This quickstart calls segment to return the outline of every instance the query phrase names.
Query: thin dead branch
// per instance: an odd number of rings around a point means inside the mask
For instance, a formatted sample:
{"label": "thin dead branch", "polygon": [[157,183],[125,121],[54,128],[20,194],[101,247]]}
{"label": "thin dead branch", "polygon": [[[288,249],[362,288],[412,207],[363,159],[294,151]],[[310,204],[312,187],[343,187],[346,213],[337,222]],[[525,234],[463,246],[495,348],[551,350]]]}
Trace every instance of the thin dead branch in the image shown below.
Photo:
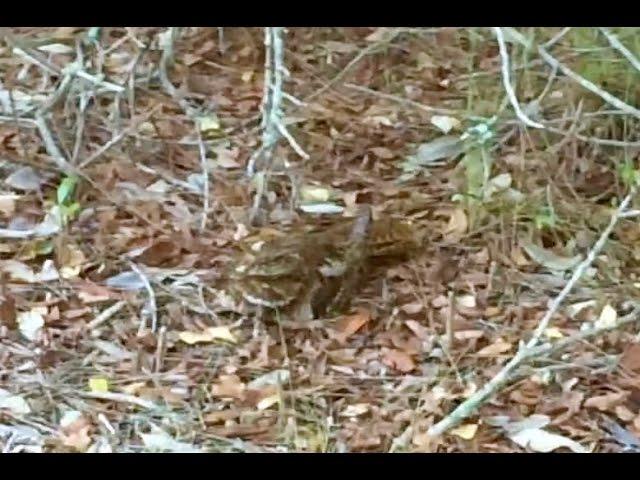
{"label": "thin dead branch", "polygon": [[544,125],[538,122],[535,122],[529,118],[527,116],[521,109],[512,85],[510,77],[510,69],[509,56],[501,27],[494,27],[493,29],[498,42],[501,60],[503,84],[510,102],[518,118],[526,125],[533,128],[544,129]]}
{"label": "thin dead branch", "polygon": [[604,246],[620,217],[626,210],[635,194],[633,189],[623,200],[612,216],[608,226],[604,230],[583,261],[576,267],[566,285],[554,299],[527,343],[521,345],[517,353],[494,377],[479,390],[461,404],[449,414],[429,429],[428,434],[435,437],[439,436],[460,423],[464,419],[475,413],[486,401],[496,394],[501,387],[510,380],[513,373],[523,362],[531,357],[531,353],[537,346],[544,332],[548,327],[553,316],[557,311],[564,300],[587,269],[593,262]]}

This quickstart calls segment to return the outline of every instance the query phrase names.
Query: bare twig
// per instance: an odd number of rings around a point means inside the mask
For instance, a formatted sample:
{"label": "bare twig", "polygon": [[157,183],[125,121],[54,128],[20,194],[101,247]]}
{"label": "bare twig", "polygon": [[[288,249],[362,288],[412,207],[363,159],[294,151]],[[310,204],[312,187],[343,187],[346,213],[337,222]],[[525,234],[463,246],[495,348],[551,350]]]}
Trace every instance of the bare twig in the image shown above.
{"label": "bare twig", "polygon": [[167,328],[164,324],[159,330],[156,350],[154,358],[154,371],[157,375],[162,369],[163,363],[163,357],[165,352],[166,342],[166,336]]}
{"label": "bare twig", "polygon": [[281,135],[287,140],[289,144],[299,156],[306,160],[310,158],[308,154],[302,149],[281,121],[277,119],[276,126]]}
{"label": "bare twig", "polygon": [[35,127],[35,122],[32,118],[18,117],[13,117],[2,115],[0,115],[0,123],[6,123],[15,124],[19,126],[26,127]]}
{"label": "bare twig", "polygon": [[95,161],[115,145],[119,143],[125,137],[133,133],[139,125],[146,121],[149,118],[157,111],[161,108],[161,105],[157,105],[137,119],[131,122],[131,123],[128,127],[124,129],[101,147],[80,163],[79,167],[83,168]]}
{"label": "bare twig", "polygon": [[88,92],[82,92],[79,99],[79,111],[77,115],[75,138],[74,146],[71,158],[71,163],[75,166],[77,163],[78,157],[83,144],[83,139],[85,128],[87,108],[89,104],[89,97]]}
{"label": "bare twig", "polygon": [[547,52],[545,48],[538,46],[538,52],[543,59],[552,66],[557,68],[567,76],[579,84],[584,88],[597,95],[608,103],[630,115],[640,119],[640,110],[626,103],[602,89],[588,80],[573,71],[565,65],[560,62]]}
{"label": "bare twig", "polygon": [[509,56],[501,27],[493,27],[494,32],[498,41],[501,60],[503,84],[510,102],[518,118],[526,125],[533,128],[543,129],[544,125],[529,119],[521,109],[511,83],[510,75]]}
{"label": "bare twig", "polygon": [[161,43],[162,51],[159,67],[159,76],[161,84],[167,93],[178,102],[181,107],[190,118],[194,119],[198,116],[198,112],[193,108],[189,104],[182,96],[171,82],[168,76],[168,69],[173,62],[174,42],[176,34],[176,27],[170,27],[167,31],[163,33],[160,39]]}
{"label": "bare twig", "polygon": [[[157,327],[157,310],[155,293],[147,276],[134,262],[129,262],[132,269],[141,279],[144,285],[148,295],[148,309],[152,319],[151,330],[155,334]],[[146,327],[146,317],[143,311],[141,317],[141,323],[139,329],[139,333],[142,333]]]}
{"label": "bare twig", "polygon": [[48,154],[56,164],[58,168],[67,174],[71,174],[74,173],[74,169],[63,154],[56,143],[44,117],[38,113],[36,116],[35,122]]}
{"label": "bare twig", "polygon": [[382,46],[391,42],[404,30],[401,29],[394,29],[387,34],[383,40],[371,44],[361,50],[341,71],[326,84],[318,90],[306,97],[303,101],[307,102],[319,96],[331,88],[343,78],[346,74],[349,71],[361,60],[366,56],[372,53]]}
{"label": "bare twig", "polygon": [[279,138],[279,130],[277,124],[281,117],[282,89],[284,62],[284,52],[282,36],[283,27],[270,27],[265,29],[265,63],[264,84],[262,104],[262,118],[261,122],[262,134],[261,146],[250,158],[246,169],[248,176],[252,177],[255,173],[257,162],[261,163],[260,167],[268,169],[273,153]]}
{"label": "bare twig", "polygon": [[209,190],[209,173],[206,148],[202,138],[202,135],[199,127],[197,125],[197,134],[200,157],[202,173],[203,201],[203,208],[200,226],[201,231],[205,230],[210,207]]}
{"label": "bare twig", "polygon": [[21,57],[31,63],[37,66],[43,70],[51,75],[59,75],[60,71],[57,67],[31,53],[20,47],[17,46],[12,49],[12,53]]}
{"label": "bare twig", "polygon": [[564,287],[551,303],[546,313],[540,321],[528,342],[521,345],[518,351],[510,361],[487,383],[483,387],[461,404],[448,415],[429,429],[428,434],[432,436],[439,436],[472,414],[493,395],[497,392],[500,387],[509,381],[513,373],[526,359],[531,358],[532,352],[537,347],[543,333],[547,329],[552,317],[556,312],[566,297],[586,270],[592,263],[604,246],[619,219],[630,203],[636,192],[634,188],[623,200],[612,216],[609,224],[604,230],[586,257],[575,269],[572,275]]}
{"label": "bare twig", "polygon": [[574,132],[569,131],[569,132],[550,126],[546,126],[546,130],[550,132],[559,134],[565,137],[570,134],[580,141],[599,145],[623,148],[635,148],[640,147],[640,141],[629,141],[610,139],[587,136]]}
{"label": "bare twig", "polygon": [[620,218],[631,218],[635,217],[640,216],[640,210],[630,210],[620,215]]}
{"label": "bare twig", "polygon": [[158,408],[158,406],[152,402],[143,399],[132,395],[114,392],[77,392],[81,396],[87,398],[112,401],[116,402],[133,404],[148,410],[153,410]]}
{"label": "bare twig", "polygon": [[101,87],[112,92],[117,93],[123,93],[125,90],[125,88],[119,85],[104,80],[98,76],[93,75],[87,72],[75,64],[72,64],[69,69],[64,69],[69,71],[74,75],[79,77],[93,84],[97,87]]}
{"label": "bare twig", "polygon": [[430,114],[436,113],[443,114],[458,114],[460,111],[449,109],[429,106],[415,101],[394,95],[370,89],[362,86],[349,83],[343,85],[348,88],[372,95],[401,104],[407,105]]}
{"label": "bare twig", "polygon": [[5,239],[20,239],[39,238],[48,237],[56,234],[60,230],[53,230],[49,232],[44,233],[37,230],[38,229],[18,230],[0,228],[0,238]]}
{"label": "bare twig", "polygon": [[616,36],[611,33],[608,29],[604,28],[598,29],[603,33],[613,48],[622,54],[632,65],[636,70],[640,72],[640,60],[626,47],[622,44]]}
{"label": "bare twig", "polygon": [[115,303],[98,314],[95,319],[90,322],[86,325],[87,329],[92,330],[98,327],[107,321],[111,318],[125,306],[127,302],[122,300]]}
{"label": "bare twig", "polygon": [[565,27],[548,41],[547,42],[543,44],[544,48],[549,48],[555,44],[563,37],[573,28],[571,27]]}
{"label": "bare twig", "polygon": [[597,328],[588,329],[566,338],[553,343],[550,343],[533,348],[528,351],[525,359],[538,358],[560,351],[577,342],[585,340],[589,338],[596,337],[608,331],[619,329],[627,325],[640,321],[640,308],[636,307],[631,313],[620,318],[613,324]]}

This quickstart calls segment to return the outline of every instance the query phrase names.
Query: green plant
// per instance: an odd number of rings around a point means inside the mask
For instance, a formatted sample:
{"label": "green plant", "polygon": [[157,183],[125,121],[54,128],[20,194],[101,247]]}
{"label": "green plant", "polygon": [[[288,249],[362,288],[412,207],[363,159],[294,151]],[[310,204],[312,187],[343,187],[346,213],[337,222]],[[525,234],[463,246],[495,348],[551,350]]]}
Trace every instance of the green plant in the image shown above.
{"label": "green plant", "polygon": [[56,203],[59,209],[60,213],[61,222],[63,226],[65,225],[76,216],[80,208],[80,204],[74,199],[78,178],[74,176],[65,176],[61,181],[57,188],[56,195]]}

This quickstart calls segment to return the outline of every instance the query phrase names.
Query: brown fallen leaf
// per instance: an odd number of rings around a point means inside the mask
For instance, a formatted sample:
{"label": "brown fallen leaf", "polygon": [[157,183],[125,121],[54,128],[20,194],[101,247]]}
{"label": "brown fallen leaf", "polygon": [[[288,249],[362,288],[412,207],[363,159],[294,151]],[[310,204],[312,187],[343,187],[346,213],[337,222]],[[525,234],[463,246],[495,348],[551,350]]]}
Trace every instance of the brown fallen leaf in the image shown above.
{"label": "brown fallen leaf", "polygon": [[83,452],[88,448],[91,443],[90,433],[92,429],[92,425],[86,417],[79,415],[76,419],[69,422],[70,423],[63,422],[60,433],[61,440],[64,446],[70,447],[79,452]]}
{"label": "brown fallen leaf", "polygon": [[416,367],[416,366],[411,356],[404,352],[394,349],[390,349],[384,348],[382,360],[384,364],[399,371],[403,373],[407,373],[413,371]]}
{"label": "brown fallen leaf", "polygon": [[36,275],[31,267],[22,262],[14,260],[5,260],[0,263],[0,270],[7,275],[9,279],[13,281],[31,283],[35,282]]}
{"label": "brown fallen leaf", "polygon": [[2,278],[2,285],[0,297],[0,325],[3,325],[10,329],[14,329],[17,327],[16,316],[16,310],[15,299],[8,289]]}
{"label": "brown fallen leaf", "polygon": [[465,424],[451,430],[451,434],[459,437],[465,440],[471,440],[475,435],[478,429],[478,424]]}
{"label": "brown fallen leaf", "polygon": [[640,344],[633,343],[627,346],[624,351],[620,360],[620,366],[632,372],[640,371]]}
{"label": "brown fallen leaf", "polygon": [[341,341],[344,341],[355,333],[367,323],[368,323],[371,317],[369,311],[365,309],[358,309],[355,314],[343,316],[337,321],[336,329],[340,336]]}
{"label": "brown fallen leaf", "polygon": [[447,239],[453,240],[458,238],[466,232],[468,228],[468,223],[467,216],[463,209],[455,209],[451,214],[449,222],[444,232],[443,232]]}
{"label": "brown fallen leaf", "polygon": [[405,323],[406,327],[410,329],[418,339],[422,340],[427,340],[429,337],[428,329],[415,320],[407,320]]}
{"label": "brown fallen leaf", "polygon": [[390,159],[395,157],[395,154],[389,149],[385,147],[374,147],[370,149],[370,151],[379,158],[384,159]]}
{"label": "brown fallen leaf", "polygon": [[584,401],[584,407],[589,408],[595,408],[601,411],[606,411],[610,410],[624,401],[628,394],[624,392],[613,392],[602,395],[591,397]]}
{"label": "brown fallen leaf", "polygon": [[475,354],[478,356],[484,356],[488,357],[503,354],[511,350],[512,344],[508,342],[501,338],[498,338],[494,343],[483,348]]}
{"label": "brown fallen leaf", "polygon": [[409,315],[414,315],[418,313],[424,309],[424,304],[421,302],[413,302],[401,306],[400,309]]}
{"label": "brown fallen leaf", "polygon": [[237,341],[236,337],[234,336],[229,327],[225,326],[208,327],[205,331],[201,332],[184,331],[179,333],[179,339],[184,342],[190,345],[198,343],[209,343],[217,341],[224,341],[232,343],[236,343]]}
{"label": "brown fallen leaf", "polygon": [[640,433],[640,415],[637,415],[633,420],[632,425],[635,431],[639,433]]}
{"label": "brown fallen leaf", "polygon": [[243,399],[245,395],[246,386],[237,375],[221,375],[219,381],[219,382],[212,385],[211,388],[211,393],[214,397]]}
{"label": "brown fallen leaf", "polygon": [[203,417],[205,424],[218,424],[223,423],[229,420],[233,420],[237,418],[241,415],[242,411],[235,409],[230,409],[228,410],[216,411],[207,413]]}
{"label": "brown fallen leaf", "polygon": [[62,313],[63,318],[68,320],[72,320],[80,318],[91,313],[91,309],[88,307],[82,307],[84,308],[68,309]]}
{"label": "brown fallen leaf", "polygon": [[542,389],[537,385],[532,382],[528,382],[519,389],[510,392],[509,396],[510,400],[518,403],[523,405],[534,406],[538,405],[542,398]]}
{"label": "brown fallen leaf", "polygon": [[104,302],[114,298],[118,298],[118,295],[105,287],[94,283],[88,280],[80,280],[74,283],[74,288],[76,289],[78,297],[83,303],[88,304]]}
{"label": "brown fallen leaf", "polygon": [[625,422],[629,422],[635,418],[635,415],[630,409],[623,405],[619,405],[615,407],[614,411],[617,417],[621,420]]}
{"label": "brown fallen leaf", "polygon": [[142,263],[149,266],[160,266],[167,262],[177,260],[180,249],[176,243],[169,240],[158,240],[142,252],[138,259]]}
{"label": "brown fallen leaf", "polygon": [[485,332],[481,330],[462,330],[454,332],[454,338],[459,341],[463,341],[481,338],[483,337]]}
{"label": "brown fallen leaf", "polygon": [[211,428],[210,430],[211,434],[223,437],[236,437],[245,438],[267,433],[270,430],[270,426],[252,425],[229,425],[219,428]]}
{"label": "brown fallen leaf", "polygon": [[86,258],[83,252],[73,244],[67,243],[56,248],[56,252],[57,262],[60,267],[59,270],[60,275],[65,279],[70,279],[78,277],[83,265],[86,263]]}

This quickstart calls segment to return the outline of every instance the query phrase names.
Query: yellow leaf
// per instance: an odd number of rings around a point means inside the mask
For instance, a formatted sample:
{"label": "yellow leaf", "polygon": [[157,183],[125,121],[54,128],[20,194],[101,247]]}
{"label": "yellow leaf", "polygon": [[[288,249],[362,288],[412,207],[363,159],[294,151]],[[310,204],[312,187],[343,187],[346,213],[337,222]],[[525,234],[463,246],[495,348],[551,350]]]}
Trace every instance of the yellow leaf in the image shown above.
{"label": "yellow leaf", "polygon": [[417,68],[419,70],[423,70],[426,68],[432,68],[436,67],[436,64],[431,56],[423,52],[419,52],[416,58]]}
{"label": "yellow leaf", "polygon": [[455,435],[465,440],[469,440],[474,437],[478,429],[478,424],[465,424],[451,430],[451,434]]}
{"label": "yellow leaf", "polygon": [[89,379],[89,388],[91,392],[96,393],[105,393],[109,391],[109,387],[107,379],[103,377],[93,377]]}
{"label": "yellow leaf", "polygon": [[477,353],[478,356],[494,356],[505,353],[511,350],[512,345],[501,338],[498,338],[494,343],[483,348],[479,351]]}
{"label": "yellow leaf", "polygon": [[77,277],[79,275],[81,268],[80,266],[72,266],[74,267],[66,266],[62,266],[60,269],[60,274],[62,278],[67,279],[71,279]]}
{"label": "yellow leaf", "polygon": [[146,386],[146,382],[142,381],[140,382],[135,382],[131,384],[123,386],[121,389],[124,393],[131,395],[137,395],[140,390]]}
{"label": "yellow leaf", "polygon": [[9,217],[14,213],[15,209],[15,201],[21,197],[19,195],[5,194],[0,196],[0,210],[4,215]]}
{"label": "yellow leaf", "polygon": [[138,132],[143,135],[147,135],[151,136],[155,134],[156,132],[155,128],[151,122],[142,122],[138,127]]}
{"label": "yellow leaf", "polygon": [[615,309],[611,305],[607,304],[602,310],[600,315],[598,319],[595,323],[595,328],[602,328],[611,327],[615,325],[617,320],[617,313]]}
{"label": "yellow leaf", "polygon": [[345,316],[340,319],[337,325],[337,329],[340,333],[341,338],[343,341],[355,333],[370,320],[370,312],[365,309],[359,309],[357,313]]}
{"label": "yellow leaf", "polygon": [[473,295],[462,295],[457,297],[456,298],[456,303],[458,307],[467,308],[472,309],[470,308],[475,308],[477,306],[476,297]]}
{"label": "yellow leaf", "polygon": [[323,187],[310,185],[304,185],[300,190],[300,196],[303,201],[312,202],[328,202],[331,198],[331,191],[328,189]]}
{"label": "yellow leaf", "polygon": [[452,117],[435,115],[431,119],[431,123],[436,127],[446,134],[450,132],[451,130],[459,128],[461,124],[460,121]]}
{"label": "yellow leaf", "polygon": [[468,222],[466,214],[463,209],[457,209],[451,212],[451,216],[449,222],[444,233],[448,236],[454,237],[463,235],[467,230],[468,226]]}
{"label": "yellow leaf", "polygon": [[266,397],[259,401],[257,405],[257,409],[260,410],[264,410],[279,402],[280,400],[280,396],[278,392],[274,394]]}
{"label": "yellow leaf", "polygon": [[342,411],[340,415],[346,417],[356,417],[362,415],[370,410],[370,404],[366,403],[359,403],[357,404],[349,405]]}
{"label": "yellow leaf", "polygon": [[477,385],[473,382],[470,382],[465,388],[465,389],[462,394],[463,398],[468,398],[475,394],[478,389]]}
{"label": "yellow leaf", "polygon": [[251,81],[254,75],[254,72],[252,71],[245,71],[244,73],[243,71],[241,78],[244,83],[247,83]]}
{"label": "yellow leaf", "polygon": [[545,330],[545,334],[547,338],[552,339],[559,339],[564,337],[563,333],[556,327],[550,327]]}
{"label": "yellow leaf", "polygon": [[184,331],[179,334],[179,339],[184,342],[190,345],[198,343],[210,343],[219,340],[227,341],[231,343],[235,343],[238,341],[227,326],[219,326],[217,327],[211,327],[202,332],[194,332]]}
{"label": "yellow leaf", "polygon": [[221,126],[220,121],[216,115],[212,114],[213,115],[198,117],[198,123],[200,131],[204,133],[207,132],[216,131],[220,130]]}

